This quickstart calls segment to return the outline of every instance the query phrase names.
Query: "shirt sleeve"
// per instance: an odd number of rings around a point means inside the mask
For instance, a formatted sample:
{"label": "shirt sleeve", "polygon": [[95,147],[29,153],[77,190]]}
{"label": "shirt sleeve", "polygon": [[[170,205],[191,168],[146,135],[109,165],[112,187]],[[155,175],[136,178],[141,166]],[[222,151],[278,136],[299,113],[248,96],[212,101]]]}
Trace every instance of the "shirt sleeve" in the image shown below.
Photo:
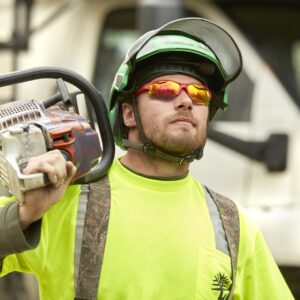
{"label": "shirt sleeve", "polygon": [[248,300],[252,299],[261,300],[277,300],[281,299],[290,300],[295,299],[292,294],[287,285],[261,233],[256,226],[252,224],[249,220],[247,222],[242,216],[241,225],[241,234],[236,285],[236,291],[234,299],[239,299]]}
{"label": "shirt sleeve", "polygon": [[38,244],[40,239],[41,229],[41,220],[34,222],[23,231],[20,226],[18,214],[18,202],[13,201],[0,208],[0,259],[2,259],[9,254],[18,253],[35,248]]}

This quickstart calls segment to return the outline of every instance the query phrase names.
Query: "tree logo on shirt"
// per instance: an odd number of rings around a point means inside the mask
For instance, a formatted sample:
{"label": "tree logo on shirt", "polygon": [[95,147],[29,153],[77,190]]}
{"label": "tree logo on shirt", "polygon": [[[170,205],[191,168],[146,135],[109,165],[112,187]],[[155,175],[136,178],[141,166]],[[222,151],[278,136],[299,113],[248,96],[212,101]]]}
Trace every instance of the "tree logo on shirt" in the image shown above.
{"label": "tree logo on shirt", "polygon": [[217,299],[218,300],[226,300],[230,290],[231,281],[228,277],[228,276],[224,274],[219,273],[214,277],[212,285],[212,290],[219,291],[220,293]]}

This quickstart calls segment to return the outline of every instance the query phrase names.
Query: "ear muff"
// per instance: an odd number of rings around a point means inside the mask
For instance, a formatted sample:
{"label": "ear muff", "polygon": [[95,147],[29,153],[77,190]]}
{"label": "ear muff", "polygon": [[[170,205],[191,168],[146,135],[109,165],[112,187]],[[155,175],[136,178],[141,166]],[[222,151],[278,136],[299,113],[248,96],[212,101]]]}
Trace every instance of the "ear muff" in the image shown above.
{"label": "ear muff", "polygon": [[116,119],[117,117],[118,109],[118,105],[115,105],[109,112],[109,116],[110,126],[113,127],[115,126]]}
{"label": "ear muff", "polygon": [[115,139],[116,144],[120,147],[124,149],[122,146],[122,127],[124,126],[121,117],[122,117],[120,114],[119,104],[117,102],[114,107],[110,110],[109,115],[110,124],[112,128]]}
{"label": "ear muff", "polygon": [[225,89],[222,91],[218,93],[218,95],[215,94],[212,102],[210,107],[209,114],[209,121],[211,121],[214,117],[218,110],[221,109],[224,111],[227,109],[228,105],[228,89],[226,86]]}

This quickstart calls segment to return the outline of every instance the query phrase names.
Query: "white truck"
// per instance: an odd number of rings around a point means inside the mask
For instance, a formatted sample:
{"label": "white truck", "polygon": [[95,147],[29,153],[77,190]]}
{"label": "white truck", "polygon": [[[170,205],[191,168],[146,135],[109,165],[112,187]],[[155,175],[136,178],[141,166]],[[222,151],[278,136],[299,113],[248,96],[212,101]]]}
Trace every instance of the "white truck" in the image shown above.
{"label": "white truck", "polygon": [[[54,0],[18,1],[2,0],[0,6],[0,73],[40,66],[60,66],[76,71],[92,81],[107,99],[113,76],[129,45],[144,31],[158,26],[177,17],[196,16],[207,18],[221,25],[232,34],[240,48],[243,56],[244,66],[242,74],[229,90],[229,108],[224,114],[220,112],[211,126],[204,156],[200,162],[192,164],[192,173],[204,183],[213,189],[241,203],[261,229],[278,264],[283,268],[300,270],[300,130],[300,38],[299,34],[300,22],[300,5],[295,1],[278,1],[271,6],[268,2],[237,1],[171,0],[167,1],[147,0],[74,0],[64,1]],[[21,84],[16,87],[1,88],[0,98],[2,102],[25,98],[44,99],[54,93],[55,82],[39,82],[28,84]],[[29,26],[21,25],[26,23],[26,15],[30,17]],[[86,113],[85,107],[81,107],[82,113]],[[13,11],[17,12],[14,22]]]}

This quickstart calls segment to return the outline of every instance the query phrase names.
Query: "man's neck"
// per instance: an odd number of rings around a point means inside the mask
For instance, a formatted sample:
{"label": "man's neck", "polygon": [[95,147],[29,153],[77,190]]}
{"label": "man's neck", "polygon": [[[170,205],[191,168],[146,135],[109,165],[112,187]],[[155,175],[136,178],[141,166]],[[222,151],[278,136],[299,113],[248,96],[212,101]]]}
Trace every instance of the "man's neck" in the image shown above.
{"label": "man's neck", "polygon": [[141,151],[136,150],[132,149],[129,149],[125,156],[121,158],[121,163],[130,169],[137,173],[142,174],[146,176],[157,177],[175,177],[182,176],[187,174],[189,169],[189,164],[185,164],[181,165],[180,164],[158,158],[149,156]]}

